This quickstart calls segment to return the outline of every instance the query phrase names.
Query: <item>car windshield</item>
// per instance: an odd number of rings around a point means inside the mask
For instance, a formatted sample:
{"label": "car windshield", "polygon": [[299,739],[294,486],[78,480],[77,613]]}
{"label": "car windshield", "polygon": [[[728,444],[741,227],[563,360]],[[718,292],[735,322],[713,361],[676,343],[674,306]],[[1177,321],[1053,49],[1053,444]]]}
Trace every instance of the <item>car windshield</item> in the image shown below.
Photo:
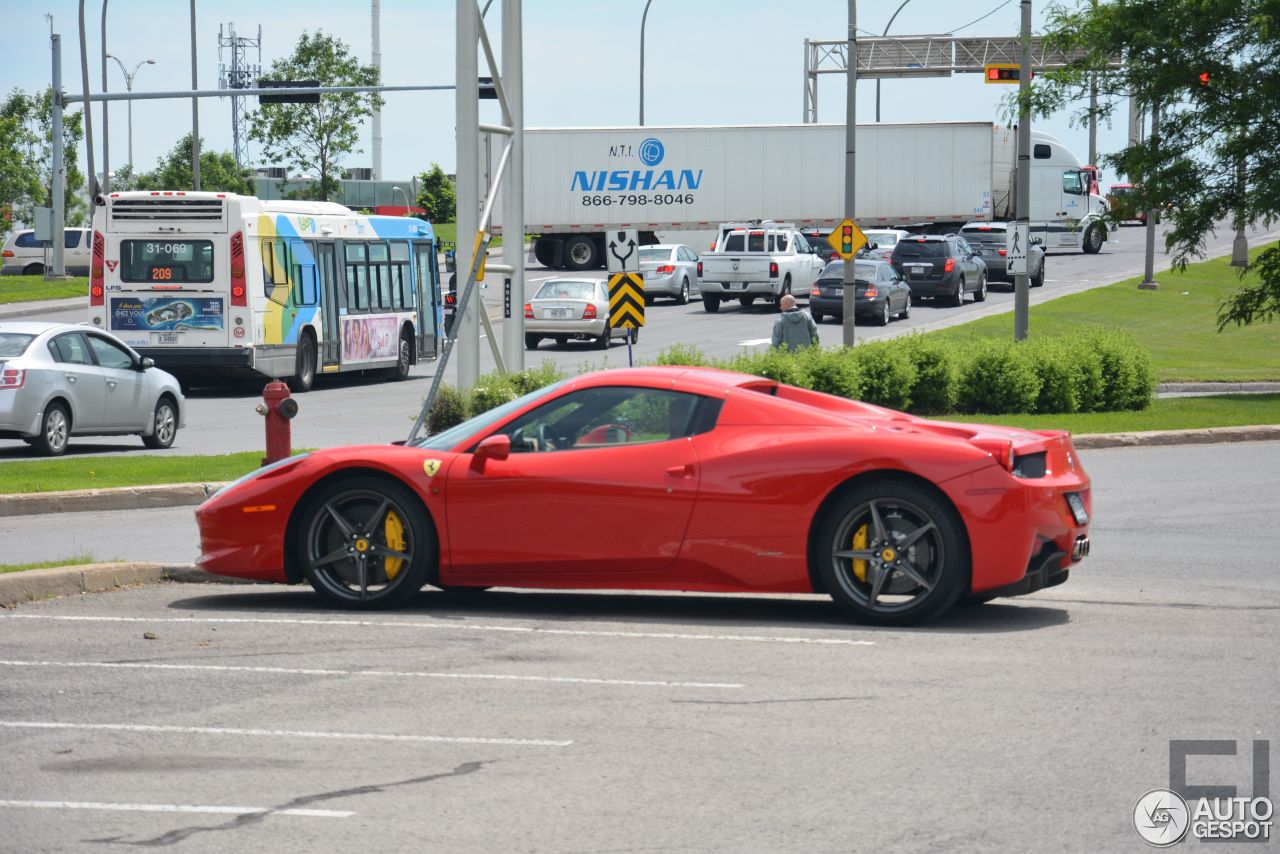
{"label": "car windshield", "polygon": [[869,231],[865,233],[870,242],[877,244],[879,248],[885,248],[894,246],[898,241],[899,237],[896,233],[890,232],[873,232]]}
{"label": "car windshield", "polygon": [[925,241],[905,240],[896,245],[894,251],[894,258],[930,258],[945,257],[947,253],[947,244],[942,241]]}
{"label": "car windshield", "polygon": [[540,300],[555,299],[565,299],[588,300],[595,299],[595,282],[561,281],[547,281],[535,295],[534,299]]}
{"label": "car windshield", "polygon": [[[877,264],[870,263],[855,262],[854,274],[855,280],[864,282],[873,280],[876,276]],[[844,262],[840,260],[833,260],[823,270],[819,277],[824,280],[835,279],[843,280],[843,268]]]}
{"label": "car windshield", "polygon": [[643,247],[638,250],[638,256],[640,261],[663,261],[670,260],[671,250],[666,247]]}
{"label": "car windshield", "polygon": [[511,401],[489,410],[442,432],[416,440],[410,446],[433,450],[449,450],[465,439],[483,431],[488,427],[499,422],[531,401],[549,394],[565,385],[569,380],[565,379],[526,394]]}
{"label": "car windshield", "polygon": [[1111,187],[1111,194],[1116,197],[1133,194],[1135,188],[1131,187]]}
{"label": "car windshield", "polygon": [[0,336],[0,358],[11,358],[21,356],[34,339],[35,335],[22,333],[2,332]]}
{"label": "car windshield", "polygon": [[963,233],[964,238],[971,243],[988,244],[1004,244],[1006,239],[1006,232],[1002,229],[993,229],[987,230],[964,230]]}

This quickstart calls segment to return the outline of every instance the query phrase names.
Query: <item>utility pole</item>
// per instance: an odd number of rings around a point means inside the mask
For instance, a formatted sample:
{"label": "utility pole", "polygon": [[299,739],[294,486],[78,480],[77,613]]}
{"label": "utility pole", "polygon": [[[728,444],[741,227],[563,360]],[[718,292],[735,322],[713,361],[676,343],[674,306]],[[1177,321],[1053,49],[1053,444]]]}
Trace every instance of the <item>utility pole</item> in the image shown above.
{"label": "utility pole", "polygon": [[[110,191],[109,146],[109,104],[104,101],[102,105],[103,165],[102,193],[106,196]],[[101,31],[101,43],[100,47],[102,90],[105,94],[108,88],[107,71],[107,18],[108,0],[103,0],[102,6],[100,27]]]}
{"label": "utility pole", "polygon": [[[96,174],[94,156],[92,113],[91,106],[86,102],[83,111],[88,174],[88,192],[90,221],[92,223],[94,204]],[[90,90],[87,57],[87,48],[85,24],[85,0],[79,0],[79,26],[81,69],[83,90],[87,96]],[[55,225],[55,244],[62,242],[62,231],[57,231]],[[54,143],[55,147],[62,142],[55,136]]]}
{"label": "utility pole", "polygon": [[[198,111],[198,98],[192,96],[192,153],[193,191],[201,190],[200,167],[200,141]],[[198,91],[197,76],[196,17],[195,0],[190,0],[191,75],[193,92]]]}
{"label": "utility pole", "polygon": [[[457,211],[456,216],[457,243],[455,260],[460,291],[473,264],[474,244],[479,222],[479,117],[477,68],[479,13],[475,0],[456,0],[456,81],[455,102]],[[473,388],[479,375],[479,325],[478,312],[484,310],[482,298],[459,305],[459,314],[455,319],[457,344],[459,348],[458,388],[464,392]]]}
{"label": "utility pole", "polygon": [[[1146,218],[1146,237],[1144,275],[1143,281],[1139,283],[1138,288],[1146,290],[1155,290],[1159,287],[1154,277],[1155,222],[1156,216],[1156,210],[1148,210]],[[1149,141],[1152,148],[1158,145],[1159,136],[1160,106],[1159,99],[1154,99],[1152,105],[1151,129]]]}
{"label": "utility pole", "polygon": [[60,34],[51,33],[52,74],[51,121],[52,151],[51,200],[53,233],[57,236],[52,245],[52,277],[65,277],[65,242],[62,238],[65,226],[65,174],[63,140],[62,64]]}
{"label": "utility pole", "polygon": [[511,130],[511,153],[506,177],[505,204],[503,220],[504,244],[503,259],[512,270],[505,274],[503,333],[503,348],[504,362],[508,371],[517,372],[524,369],[525,361],[523,310],[525,290],[523,158],[522,0],[502,0],[502,81],[509,113],[508,124]]}
{"label": "utility pole", "polygon": [[[1031,0],[1021,0],[1021,47],[1019,89],[1019,117],[1017,143],[1017,190],[1016,215],[1018,226],[1024,226],[1029,239],[1031,132],[1031,120],[1029,103],[1031,68],[1031,27],[1032,7]],[[1029,286],[1028,267],[1022,272],[1015,274],[1014,327],[1014,341],[1024,340],[1028,337],[1029,317]]]}
{"label": "utility pole", "polygon": [[[1236,233],[1233,242],[1230,266],[1242,268],[1248,266],[1248,242],[1245,231],[1246,222],[1243,214],[1246,190],[1246,167],[1245,158],[1242,153],[1237,159],[1236,168],[1236,185],[1238,200],[1235,221],[1235,229]],[[1241,135],[1245,135],[1246,129],[1241,127]]]}
{"label": "utility pole", "polygon": [[[848,0],[846,123],[845,186],[845,212],[848,219],[855,220],[856,160],[856,91],[857,73],[856,0]],[[851,258],[842,264],[843,293],[842,297],[843,343],[847,348],[855,345],[855,260]]]}
{"label": "utility pole", "polygon": [[[380,98],[374,108],[372,119],[372,177],[374,181],[382,180],[382,116]],[[380,45],[380,0],[371,0],[371,61],[377,71],[379,84],[381,84],[382,60]]]}

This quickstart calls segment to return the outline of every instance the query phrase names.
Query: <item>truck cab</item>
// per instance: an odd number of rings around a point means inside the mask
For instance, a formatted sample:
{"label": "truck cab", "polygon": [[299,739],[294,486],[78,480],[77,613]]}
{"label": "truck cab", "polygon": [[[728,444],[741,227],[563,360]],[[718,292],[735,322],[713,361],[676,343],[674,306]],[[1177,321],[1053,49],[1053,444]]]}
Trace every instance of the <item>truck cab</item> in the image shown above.
{"label": "truck cab", "polygon": [[821,256],[793,224],[758,221],[721,223],[713,250],[702,255],[698,272],[704,308],[709,313],[717,312],[723,300],[736,299],[746,308],[760,297],[776,303],[786,294],[808,295],[824,264]]}
{"label": "truck cab", "polygon": [[1030,230],[1033,237],[1039,237],[1045,250],[1081,250],[1090,254],[1098,252],[1107,238],[1105,219],[1107,200],[1093,192],[1094,173],[1080,163],[1079,159],[1056,138],[1039,132],[1033,132],[1032,137]]}

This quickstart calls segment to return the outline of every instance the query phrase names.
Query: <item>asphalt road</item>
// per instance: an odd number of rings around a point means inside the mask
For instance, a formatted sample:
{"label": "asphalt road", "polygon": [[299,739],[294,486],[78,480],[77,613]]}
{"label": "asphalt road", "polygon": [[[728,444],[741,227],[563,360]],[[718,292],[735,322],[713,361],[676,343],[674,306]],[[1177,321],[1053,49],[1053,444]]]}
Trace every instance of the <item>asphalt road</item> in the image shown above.
{"label": "asphalt road", "polygon": [[[293,423],[295,448],[364,443],[384,443],[406,437],[427,393],[437,364],[416,365],[406,383],[387,383],[378,378],[357,376],[321,377],[314,391],[299,397],[300,414]],[[262,419],[253,410],[261,395],[261,382],[233,387],[194,390],[190,397],[185,427],[170,451],[144,451],[137,437],[73,438],[67,455],[128,454],[207,454],[260,449],[264,446]],[[646,324],[632,358],[648,361],[676,343],[694,344],[711,356],[727,357],[747,349],[767,346],[775,313],[762,303],[745,310],[734,303],[709,316],[697,300],[683,307],[661,299],[647,309]],[[1099,255],[1057,254],[1048,256],[1046,285],[1032,291],[1031,332],[1034,336],[1036,303],[1143,273],[1145,229],[1121,228]],[[866,325],[856,327],[859,341],[949,326],[988,314],[1012,311],[1012,289],[995,285],[984,304],[966,303],[958,309],[924,303],[914,307],[910,321],[896,321],[884,328]],[[576,373],[592,368],[625,366],[628,362],[627,346],[617,341],[606,354],[576,341],[558,347],[546,340],[538,351],[524,353],[526,366],[536,366],[549,359],[565,372]],[[0,440],[0,461],[31,458],[31,451],[23,442]],[[1229,254],[1232,234],[1225,230],[1206,244],[1209,255]],[[525,287],[531,294],[552,271],[531,267]],[[832,345],[842,339],[841,327],[830,322],[821,327],[822,341]],[[481,372],[495,367],[486,342],[480,342]],[[47,318],[81,322],[83,310],[54,314]],[[1280,232],[1253,232],[1253,244],[1280,236]],[[501,293],[492,288],[483,292],[489,304],[501,303]],[[456,352],[444,376],[450,382],[456,381]],[[1158,259],[1167,269],[1168,263],[1161,250]],[[495,322],[495,333],[501,338],[501,322]]]}
{"label": "asphalt road", "polygon": [[[652,851],[1146,851],[1130,822],[1137,797],[1167,783],[1170,738],[1255,739],[1279,740],[1278,617],[1276,443],[1084,451],[1095,485],[1094,551],[1064,586],[1024,598],[956,611],[924,629],[886,630],[850,625],[822,598],[494,591],[470,597],[424,592],[401,611],[357,617],[328,608],[308,588],[166,585],[38,603],[0,613],[0,822],[4,851],[100,851],[116,845],[174,850],[549,852]],[[190,509],[5,521],[0,540],[106,536],[110,529],[152,549],[183,540]],[[1248,747],[1241,756],[1196,759],[1192,781],[1249,785]]]}

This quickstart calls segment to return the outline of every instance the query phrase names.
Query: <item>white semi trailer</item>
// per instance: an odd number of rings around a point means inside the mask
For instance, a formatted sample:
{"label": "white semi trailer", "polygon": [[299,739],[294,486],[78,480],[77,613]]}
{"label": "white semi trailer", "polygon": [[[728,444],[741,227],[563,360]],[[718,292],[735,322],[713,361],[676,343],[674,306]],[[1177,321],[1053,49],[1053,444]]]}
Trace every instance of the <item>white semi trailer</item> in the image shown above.
{"label": "white semi trailer", "polygon": [[[604,265],[605,232],[612,228],[637,228],[645,242],[657,242],[657,234],[681,230],[711,231],[721,222],[763,219],[792,222],[801,229],[831,227],[843,219],[844,126],[832,124],[585,128],[529,128],[525,136],[525,222],[538,260],[547,267],[581,270]],[[865,227],[907,226],[919,232],[946,232],[972,221],[997,221],[1014,217],[1015,131],[982,121],[858,125],[856,222]],[[1049,250],[1098,251],[1106,239],[1103,198],[1089,193],[1091,178],[1078,159],[1055,138],[1033,131],[1030,216],[1033,231]]]}

